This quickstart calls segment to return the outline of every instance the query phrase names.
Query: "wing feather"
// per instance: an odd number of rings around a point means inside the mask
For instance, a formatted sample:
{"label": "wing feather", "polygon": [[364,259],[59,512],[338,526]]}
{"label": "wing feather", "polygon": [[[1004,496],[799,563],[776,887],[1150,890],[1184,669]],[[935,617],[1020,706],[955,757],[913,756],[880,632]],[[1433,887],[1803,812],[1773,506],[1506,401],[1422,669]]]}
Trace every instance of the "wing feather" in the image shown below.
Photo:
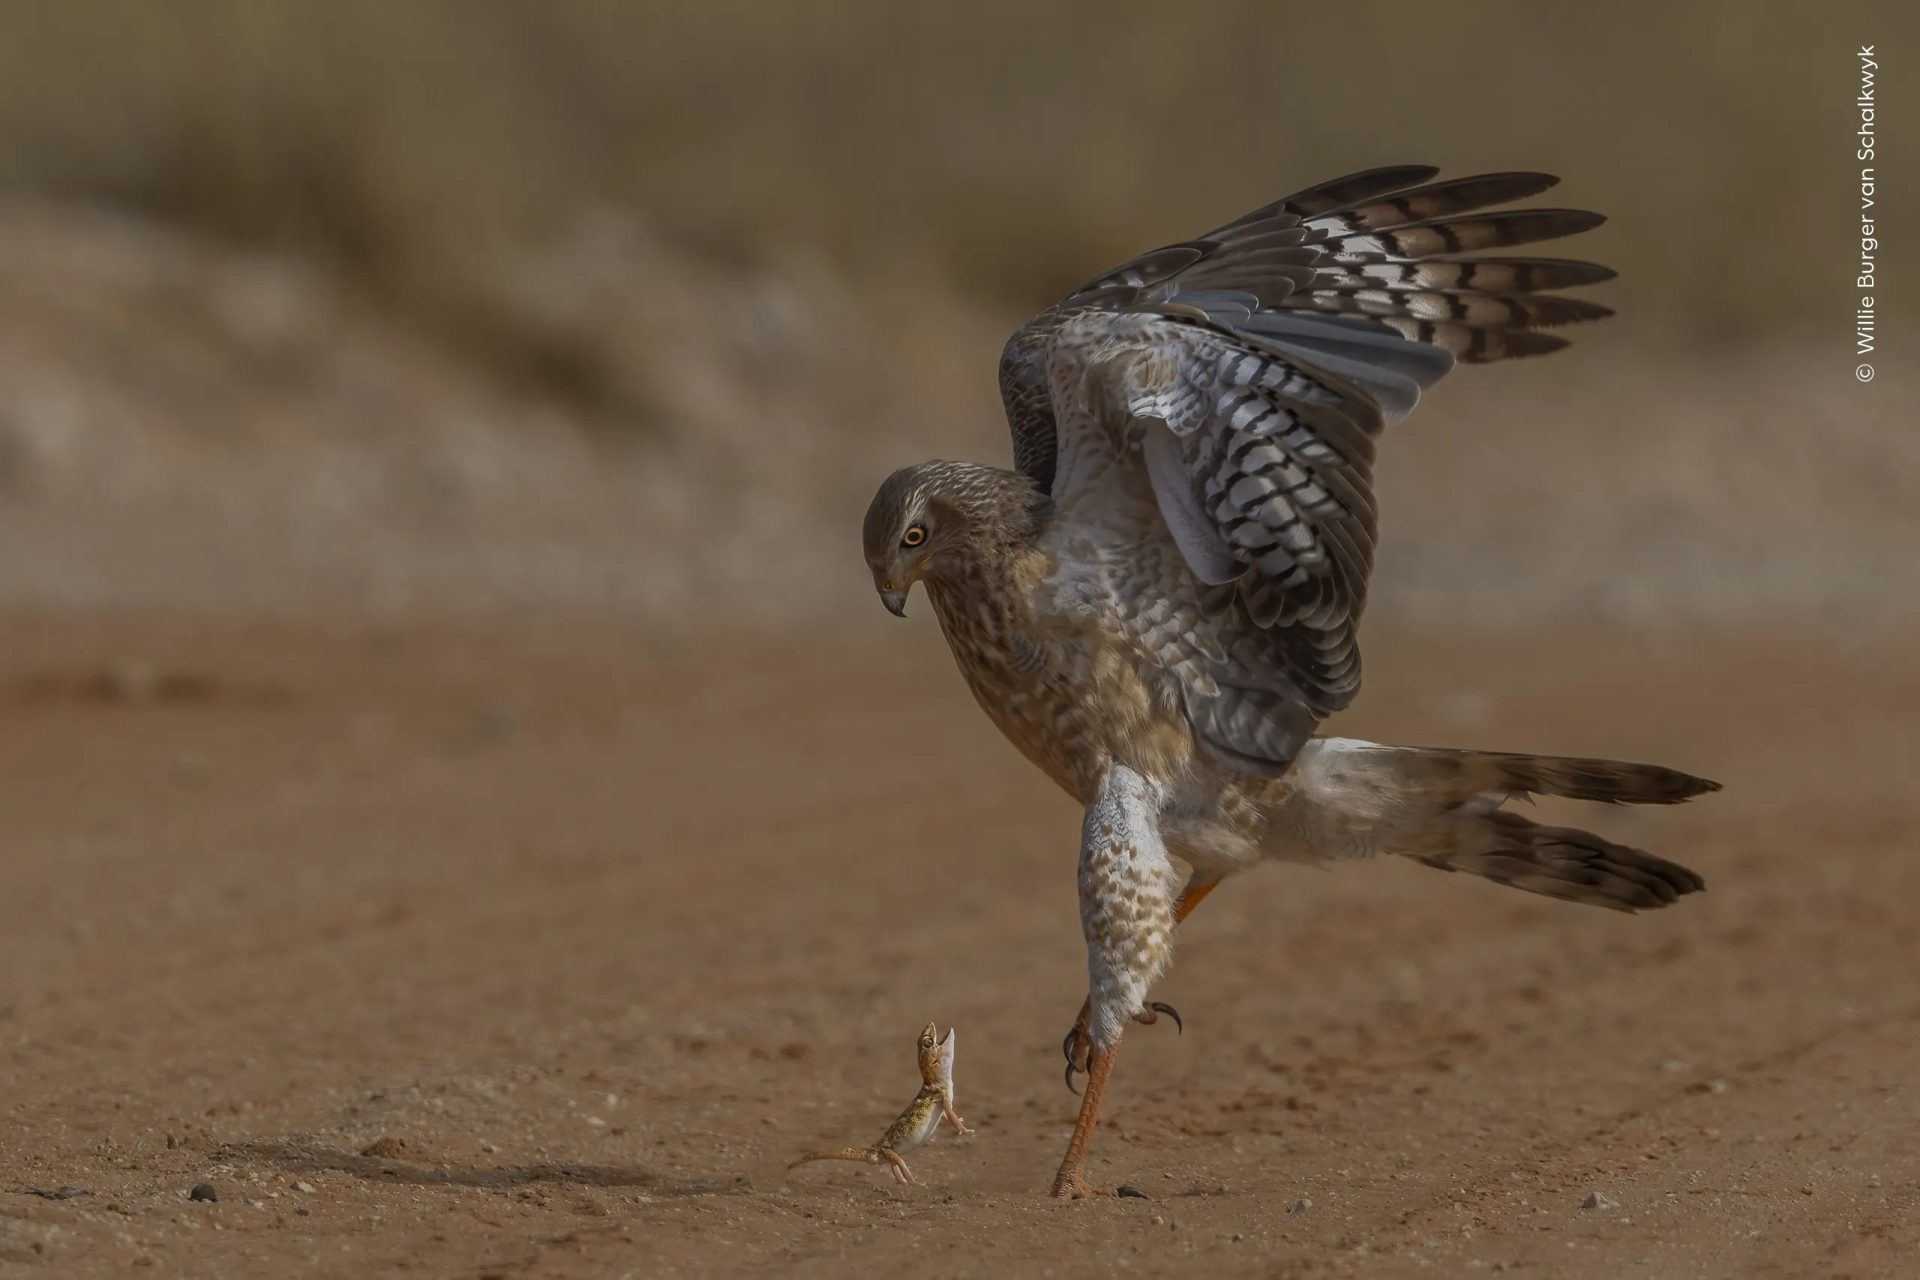
{"label": "wing feather", "polygon": [[[1199,238],[1157,248],[1095,278],[1018,330],[1002,353],[1001,384],[1019,468],[1051,491],[1063,512],[1082,486],[1137,485],[1152,495],[1163,537],[1177,548],[1186,571],[1173,586],[1185,599],[1125,602],[1135,625],[1153,627],[1153,644],[1182,681],[1188,718],[1201,742],[1233,767],[1280,773],[1321,719],[1351,702],[1362,679],[1357,634],[1373,563],[1378,517],[1371,484],[1377,436],[1455,364],[1541,354],[1567,342],[1544,329],[1605,317],[1605,306],[1552,292],[1610,279],[1607,268],[1563,258],[1470,255],[1571,235],[1599,224],[1600,216],[1573,209],[1492,209],[1553,187],[1553,176],[1514,171],[1437,182],[1428,166],[1394,166],[1348,175],[1267,204]],[[1121,468],[1075,466],[1085,443],[1061,437],[1090,432]]]}

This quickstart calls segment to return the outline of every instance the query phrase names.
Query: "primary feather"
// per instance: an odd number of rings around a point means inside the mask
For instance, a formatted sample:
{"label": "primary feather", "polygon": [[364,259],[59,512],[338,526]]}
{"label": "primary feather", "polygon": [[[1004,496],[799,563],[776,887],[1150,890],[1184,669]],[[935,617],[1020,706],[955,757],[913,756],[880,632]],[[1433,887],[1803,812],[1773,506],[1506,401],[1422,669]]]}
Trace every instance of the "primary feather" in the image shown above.
{"label": "primary feather", "polygon": [[[1540,329],[1609,315],[1600,304],[1541,291],[1601,282],[1612,273],[1594,264],[1546,258],[1469,255],[1574,234],[1602,221],[1583,210],[1490,208],[1541,193],[1558,181],[1545,173],[1500,173],[1436,182],[1430,167],[1397,166],[1349,175],[1278,200],[1195,239],[1157,248],[1093,279],[1017,331],[1002,354],[1001,385],[1019,469],[1050,494],[1065,521],[1080,518],[1145,472],[1166,534],[1177,546],[1193,581],[1169,586],[1195,594],[1211,621],[1164,658],[1185,675],[1187,709],[1202,743],[1237,766],[1281,772],[1320,719],[1349,704],[1360,687],[1359,626],[1379,528],[1371,483],[1376,438],[1459,360],[1482,361],[1554,351],[1565,339]],[[1062,456],[1086,458],[1111,448],[1111,465],[1063,469]]]}

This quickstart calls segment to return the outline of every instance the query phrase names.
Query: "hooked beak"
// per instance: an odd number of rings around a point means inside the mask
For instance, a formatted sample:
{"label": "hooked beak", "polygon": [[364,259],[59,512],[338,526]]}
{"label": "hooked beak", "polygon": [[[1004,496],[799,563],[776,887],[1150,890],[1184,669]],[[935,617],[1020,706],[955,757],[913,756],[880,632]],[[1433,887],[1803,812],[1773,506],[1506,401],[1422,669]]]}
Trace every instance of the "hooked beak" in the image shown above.
{"label": "hooked beak", "polygon": [[903,618],[906,616],[906,603],[909,589],[889,589],[888,584],[883,584],[880,589],[881,600],[887,610],[895,616]]}

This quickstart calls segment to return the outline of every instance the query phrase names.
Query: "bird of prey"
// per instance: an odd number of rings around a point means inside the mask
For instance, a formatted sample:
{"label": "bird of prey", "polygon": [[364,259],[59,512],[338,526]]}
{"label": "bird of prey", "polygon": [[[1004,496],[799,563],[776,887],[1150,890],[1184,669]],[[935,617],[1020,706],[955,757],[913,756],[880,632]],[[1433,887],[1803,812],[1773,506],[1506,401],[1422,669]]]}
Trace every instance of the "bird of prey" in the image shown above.
{"label": "bird of prey", "polygon": [[1266,861],[1325,863],[1385,852],[1553,897],[1626,911],[1664,906],[1704,885],[1692,870],[1584,831],[1539,824],[1502,807],[1532,794],[1609,802],[1673,804],[1718,786],[1664,767],[1599,760],[1390,746],[1315,734],[1361,687],[1357,634],[1374,557],[1378,517],[1371,479],[1376,441],[1452,366],[1550,352],[1566,342],[1542,329],[1610,314],[1598,304],[1552,292],[1610,279],[1606,267],[1558,258],[1483,253],[1577,233],[1603,221],[1595,213],[1553,208],[1495,209],[1546,191],[1556,178],[1516,171],[1437,182],[1430,166],[1361,171],[1287,196],[1201,236],[1153,250],[1093,279],[1019,328],[1001,355],[1000,380],[1016,468],[934,460],[897,471],[882,483],[864,519],[864,552],[885,607],[902,615],[912,584],[923,582],[956,662],[981,707],[1012,743],[1084,807],[1077,885],[1090,974],[1088,1000],[1065,1045],[1068,1081],[1085,1071],[1083,1102],[1052,1194],[1090,1196],[1086,1159],[1123,1029],[1171,1011],[1148,998],[1170,957],[1175,927],[1223,878]]}

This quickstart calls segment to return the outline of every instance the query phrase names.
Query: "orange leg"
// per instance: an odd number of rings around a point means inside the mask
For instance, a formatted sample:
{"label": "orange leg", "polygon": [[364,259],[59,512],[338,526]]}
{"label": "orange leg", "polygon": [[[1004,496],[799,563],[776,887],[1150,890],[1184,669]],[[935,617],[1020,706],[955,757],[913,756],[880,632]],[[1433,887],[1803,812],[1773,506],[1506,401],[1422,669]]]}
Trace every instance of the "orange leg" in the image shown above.
{"label": "orange leg", "polygon": [[1202,879],[1197,872],[1184,887],[1176,903],[1174,914],[1176,925],[1184,920],[1221,882],[1221,878]]}
{"label": "orange leg", "polygon": [[1052,1195],[1056,1198],[1076,1199],[1107,1193],[1088,1184],[1085,1177],[1085,1166],[1117,1049],[1117,1043],[1107,1049],[1090,1053],[1087,1063],[1088,1080],[1072,1136],[1053,1186]]}

